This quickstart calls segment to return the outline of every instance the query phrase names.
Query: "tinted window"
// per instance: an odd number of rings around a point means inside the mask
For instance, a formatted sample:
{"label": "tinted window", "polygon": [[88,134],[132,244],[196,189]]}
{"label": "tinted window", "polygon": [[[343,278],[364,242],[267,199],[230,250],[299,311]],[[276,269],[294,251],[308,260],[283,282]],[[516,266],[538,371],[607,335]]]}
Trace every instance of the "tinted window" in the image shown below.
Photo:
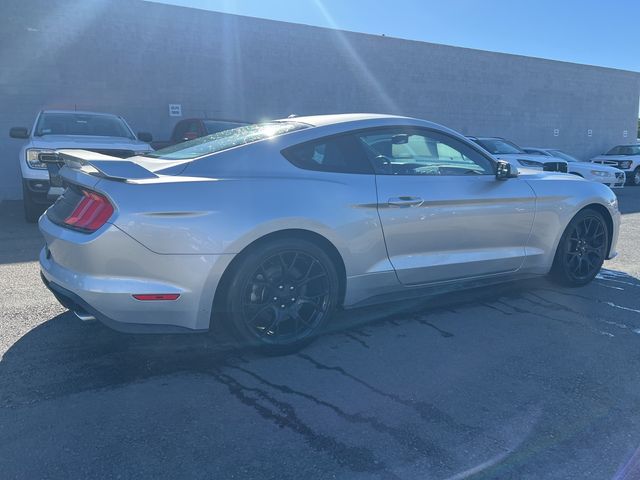
{"label": "tinted window", "polygon": [[309,127],[303,123],[293,122],[270,122],[245,126],[202,137],[155,151],[144,156],[169,160],[191,159],[215,153],[242,145],[270,138]]}
{"label": "tinted window", "polygon": [[281,152],[291,163],[300,168],[311,170],[346,173],[374,173],[362,145],[357,138],[351,135],[335,136],[291,147]]}
{"label": "tinted window", "polygon": [[362,133],[358,135],[370,157],[376,173],[394,175],[475,175],[494,174],[493,162],[471,147],[449,136],[430,131],[419,131],[403,129],[386,129]]}
{"label": "tinted window", "polygon": [[575,162],[580,161],[574,157],[559,150],[553,150],[549,152],[553,155],[552,156],[566,160],[568,162]]}
{"label": "tinted window", "polygon": [[123,121],[119,117],[108,115],[77,113],[70,112],[68,113],[49,113],[45,112],[39,116],[34,135],[36,136],[51,135],[71,135],[94,136],[106,136],[115,137],[134,138],[133,134]]}
{"label": "tinted window", "polygon": [[199,123],[197,120],[185,120],[178,123],[175,128],[174,133],[174,139],[180,141],[187,139],[192,139],[198,137]]}
{"label": "tinted window", "polygon": [[528,149],[524,149],[525,152],[532,155],[536,155],[547,156],[547,154],[537,150]]}
{"label": "tinted window", "polygon": [[611,149],[606,155],[640,155],[640,146],[634,145],[630,145],[624,146],[617,146]]}
{"label": "tinted window", "polygon": [[475,140],[478,144],[482,146],[484,149],[493,154],[512,154],[525,153],[521,148],[514,144],[503,139],[484,138]]}

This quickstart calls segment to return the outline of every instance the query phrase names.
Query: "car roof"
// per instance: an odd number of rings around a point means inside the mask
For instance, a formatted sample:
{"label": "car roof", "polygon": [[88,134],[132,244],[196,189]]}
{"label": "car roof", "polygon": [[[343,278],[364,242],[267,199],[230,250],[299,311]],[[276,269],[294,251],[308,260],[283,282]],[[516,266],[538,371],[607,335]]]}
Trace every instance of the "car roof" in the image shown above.
{"label": "car roof", "polygon": [[392,119],[419,120],[426,123],[432,123],[425,120],[422,120],[410,117],[385,114],[351,113],[347,113],[345,114],[334,114],[303,116],[297,116],[293,115],[287,118],[280,119],[279,121],[289,121],[305,123],[316,127],[328,125],[366,120],[387,119]]}
{"label": "car roof", "polygon": [[89,111],[73,110],[48,109],[47,109],[40,112],[43,113],[55,113],[74,114],[78,114],[99,115],[106,116],[119,117],[119,115],[114,114],[110,113],[98,112]]}

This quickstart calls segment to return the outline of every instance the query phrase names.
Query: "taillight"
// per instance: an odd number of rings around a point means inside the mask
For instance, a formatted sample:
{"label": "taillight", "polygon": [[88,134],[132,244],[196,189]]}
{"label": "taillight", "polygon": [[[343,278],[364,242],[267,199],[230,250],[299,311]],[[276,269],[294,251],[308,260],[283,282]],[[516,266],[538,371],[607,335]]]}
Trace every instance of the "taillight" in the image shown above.
{"label": "taillight", "polygon": [[92,191],[82,190],[82,198],[71,213],[64,220],[65,225],[88,232],[93,232],[103,226],[113,213],[113,207],[107,198],[102,195]]}

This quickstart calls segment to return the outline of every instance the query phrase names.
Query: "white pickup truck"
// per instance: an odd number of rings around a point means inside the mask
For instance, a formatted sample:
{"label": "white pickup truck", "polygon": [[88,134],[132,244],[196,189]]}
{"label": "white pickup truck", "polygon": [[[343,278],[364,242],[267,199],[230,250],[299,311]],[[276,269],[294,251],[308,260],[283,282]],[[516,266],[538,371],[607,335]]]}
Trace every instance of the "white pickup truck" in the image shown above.
{"label": "white pickup truck", "polygon": [[126,158],[153,150],[149,144],[152,139],[150,134],[142,132],[136,135],[122,117],[111,114],[89,112],[58,110],[43,110],[38,114],[31,130],[25,127],[13,127],[10,131],[10,137],[28,140],[20,151],[19,161],[22,179],[24,212],[27,221],[35,222],[44,208],[50,204],[62,190],[51,185],[46,164],[40,161],[39,154],[53,153],[56,149],[82,149],[122,158]]}
{"label": "white pickup truck", "polygon": [[591,159],[591,162],[615,167],[625,172],[627,180],[632,186],[640,186],[640,144],[633,144],[629,145],[619,145],[614,147],[607,152]]}

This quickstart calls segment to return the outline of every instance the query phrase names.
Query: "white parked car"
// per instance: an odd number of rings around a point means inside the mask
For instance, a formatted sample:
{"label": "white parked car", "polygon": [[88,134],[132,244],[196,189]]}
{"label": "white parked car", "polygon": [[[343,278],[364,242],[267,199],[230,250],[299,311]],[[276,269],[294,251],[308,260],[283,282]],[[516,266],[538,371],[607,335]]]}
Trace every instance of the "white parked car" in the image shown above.
{"label": "white parked car", "polygon": [[640,186],[640,144],[634,144],[632,145],[619,145],[614,147],[604,154],[593,158],[590,162],[612,166],[620,169],[624,171],[627,179],[632,186]]}
{"label": "white parked car", "polygon": [[511,164],[518,168],[523,168],[538,170],[568,172],[567,161],[557,158],[551,158],[547,160],[537,155],[529,154],[516,144],[501,137],[467,137],[482,147],[498,159],[507,161]]}
{"label": "white parked car", "polygon": [[63,191],[61,186],[51,185],[49,174],[46,164],[39,160],[39,154],[53,153],[58,149],[80,149],[93,151],[114,157],[125,158],[153,151],[150,145],[151,134],[142,132],[136,136],[123,118],[117,115],[101,113],[57,110],[44,110],[38,114],[31,130],[25,127],[12,127],[9,134],[13,138],[29,139],[20,151],[19,158],[23,187],[23,202],[26,221],[35,222],[42,211]]}
{"label": "white parked car", "polygon": [[556,149],[529,147],[523,148],[527,153],[549,157],[560,158],[568,162],[568,173],[580,176],[588,180],[602,183],[612,188],[623,188],[626,178],[625,172],[617,168],[605,165],[599,165],[589,162],[581,161],[570,155],[560,150]]}

